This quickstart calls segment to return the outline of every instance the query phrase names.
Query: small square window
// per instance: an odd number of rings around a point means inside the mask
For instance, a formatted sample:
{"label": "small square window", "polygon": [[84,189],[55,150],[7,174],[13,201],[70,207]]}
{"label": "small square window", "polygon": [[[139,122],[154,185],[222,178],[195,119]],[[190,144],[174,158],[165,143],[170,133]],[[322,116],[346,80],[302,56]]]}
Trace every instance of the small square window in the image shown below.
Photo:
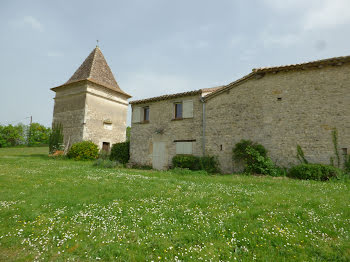
{"label": "small square window", "polygon": [[277,98],[278,101],[282,101],[282,98],[280,97]]}
{"label": "small square window", "polygon": [[175,119],[182,119],[183,115],[182,114],[183,109],[182,111],[182,103],[175,103]]}
{"label": "small square window", "polygon": [[348,149],[346,148],[342,148],[342,151],[343,155],[347,155],[348,153]]}
{"label": "small square window", "polygon": [[148,122],[149,120],[149,110],[150,112],[149,107],[144,107],[144,122]]}

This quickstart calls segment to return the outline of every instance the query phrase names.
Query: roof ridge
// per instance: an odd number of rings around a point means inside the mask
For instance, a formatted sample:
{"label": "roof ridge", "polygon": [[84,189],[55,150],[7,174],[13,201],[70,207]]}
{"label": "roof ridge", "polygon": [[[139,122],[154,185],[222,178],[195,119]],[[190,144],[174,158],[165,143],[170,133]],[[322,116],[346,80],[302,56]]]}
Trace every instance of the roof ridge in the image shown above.
{"label": "roof ridge", "polygon": [[334,57],[322,59],[315,60],[306,62],[291,64],[276,66],[270,66],[254,68],[253,67],[252,72],[266,72],[270,70],[279,69],[294,68],[298,68],[306,66],[310,67],[324,63],[329,63],[344,62],[348,60],[350,60],[350,56],[337,56],[339,57]]}
{"label": "roof ridge", "polygon": [[94,52],[91,65],[90,70],[88,74],[88,79],[91,78],[91,73],[95,63],[96,54],[97,52],[96,53],[98,46],[96,46],[93,51]]}

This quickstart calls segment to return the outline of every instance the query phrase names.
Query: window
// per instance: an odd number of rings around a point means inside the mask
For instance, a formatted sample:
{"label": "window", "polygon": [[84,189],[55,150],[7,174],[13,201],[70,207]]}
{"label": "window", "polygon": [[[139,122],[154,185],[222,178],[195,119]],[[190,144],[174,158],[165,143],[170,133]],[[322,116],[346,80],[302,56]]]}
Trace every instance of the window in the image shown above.
{"label": "window", "polygon": [[105,119],[103,122],[104,129],[111,130],[113,129],[112,122],[110,119]]}
{"label": "window", "polygon": [[175,119],[182,119],[182,103],[175,103]]}
{"label": "window", "polygon": [[104,124],[104,129],[111,130],[113,129],[113,127],[111,123],[104,123],[103,126]]}
{"label": "window", "polygon": [[146,122],[149,122],[149,110],[150,112],[149,107],[145,107],[143,108],[144,112],[144,120],[142,121]]}
{"label": "window", "polygon": [[176,154],[192,154],[192,147],[193,143],[191,142],[176,142]]}
{"label": "window", "polygon": [[141,121],[141,107],[133,107],[132,110],[132,123],[140,123]]}

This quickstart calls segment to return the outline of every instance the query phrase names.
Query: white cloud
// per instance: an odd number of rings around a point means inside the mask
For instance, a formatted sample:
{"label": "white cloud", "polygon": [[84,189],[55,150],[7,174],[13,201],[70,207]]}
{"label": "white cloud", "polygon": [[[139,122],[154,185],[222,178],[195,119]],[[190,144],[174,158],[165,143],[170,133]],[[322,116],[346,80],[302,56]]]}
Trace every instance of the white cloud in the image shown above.
{"label": "white cloud", "polygon": [[30,26],[35,30],[42,32],[44,31],[44,27],[42,23],[39,22],[39,20],[32,16],[26,16],[22,19],[22,23]]}
{"label": "white cloud", "polygon": [[305,29],[308,30],[316,29],[331,28],[340,25],[346,24],[350,22],[350,0],[327,0],[322,2],[322,4],[320,4],[313,9],[309,11],[305,19]]}
{"label": "white cloud", "polygon": [[296,21],[303,26],[302,30],[325,29],[331,28],[340,25],[350,23],[350,0],[307,0],[309,1],[301,0],[264,0],[265,4],[269,6],[271,9],[275,9],[278,13],[283,12],[290,14],[292,13],[296,14]]}

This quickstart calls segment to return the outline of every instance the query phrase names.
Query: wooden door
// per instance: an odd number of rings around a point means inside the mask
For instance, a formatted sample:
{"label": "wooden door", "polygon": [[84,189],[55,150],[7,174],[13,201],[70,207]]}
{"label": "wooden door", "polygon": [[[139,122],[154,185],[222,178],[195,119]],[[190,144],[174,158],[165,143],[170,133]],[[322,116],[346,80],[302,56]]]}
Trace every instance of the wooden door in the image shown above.
{"label": "wooden door", "polygon": [[152,165],[153,169],[162,170],[167,169],[167,164],[168,166],[167,160],[167,156],[166,143],[164,142],[155,142],[154,141],[153,146]]}
{"label": "wooden door", "polygon": [[103,142],[102,149],[104,151],[109,152],[110,150],[110,143],[108,142]]}

